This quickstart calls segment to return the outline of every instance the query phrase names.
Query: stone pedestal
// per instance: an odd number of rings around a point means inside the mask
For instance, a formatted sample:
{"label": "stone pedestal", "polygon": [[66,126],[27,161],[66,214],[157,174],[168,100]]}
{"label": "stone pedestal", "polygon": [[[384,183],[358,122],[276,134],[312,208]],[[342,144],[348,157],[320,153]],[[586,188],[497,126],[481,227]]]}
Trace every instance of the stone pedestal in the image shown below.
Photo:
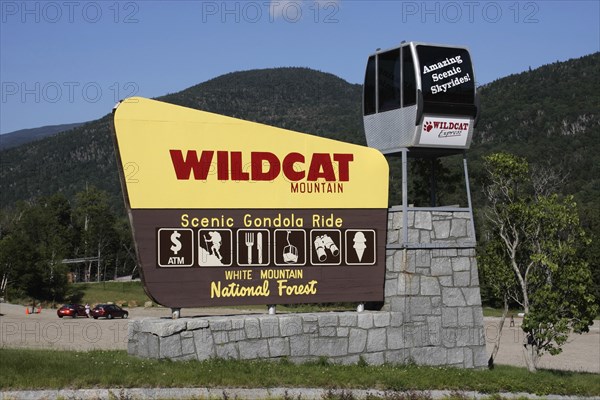
{"label": "stone pedestal", "polygon": [[128,353],[139,357],[178,360],[218,358],[251,359],[274,359],[285,357],[294,362],[302,362],[325,357],[333,362],[347,364],[358,362],[361,358],[369,364],[398,363],[412,362],[422,365],[480,368],[487,366],[483,319],[473,238],[469,237],[469,213],[438,211],[409,212],[408,225],[409,242],[420,243],[415,249],[401,245],[402,213],[392,208],[389,213],[385,292],[385,301],[381,311],[313,313],[269,315],[246,315],[219,317],[133,320],[129,324]]}
{"label": "stone pedestal", "polygon": [[487,367],[487,355],[485,346],[484,327],[475,250],[475,241],[470,230],[470,214],[465,212],[437,211],[417,211],[408,213],[408,241],[415,245],[401,246],[403,217],[401,209],[391,209],[388,215],[388,244],[386,268],[384,311],[399,312],[404,316],[403,329],[418,333],[409,348],[411,358],[418,364],[451,365],[462,362],[464,367]]}

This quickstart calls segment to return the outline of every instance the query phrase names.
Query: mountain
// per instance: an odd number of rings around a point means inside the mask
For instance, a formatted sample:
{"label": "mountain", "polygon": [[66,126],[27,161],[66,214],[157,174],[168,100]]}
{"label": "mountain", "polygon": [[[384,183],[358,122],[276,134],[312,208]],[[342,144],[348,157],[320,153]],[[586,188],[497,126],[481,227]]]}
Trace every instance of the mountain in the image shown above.
{"label": "mountain", "polygon": [[[530,162],[558,166],[570,176],[561,192],[575,195],[581,205],[595,211],[600,193],[600,83],[600,52],[577,59],[555,63],[500,79],[480,88],[482,114],[472,148],[468,153],[473,192],[479,191],[481,156],[496,151],[505,150],[527,158]],[[351,84],[333,75],[304,68],[277,68],[230,73],[158,99],[167,102],[349,142],[365,144],[361,112],[361,85]],[[16,201],[61,191],[70,196],[91,184],[110,193],[116,206],[122,207],[122,199],[107,116],[61,134],[0,152],[2,167],[0,171],[1,205],[6,208]]]}
{"label": "mountain", "polygon": [[366,144],[363,133],[361,107],[362,85],[350,84],[334,75],[303,68],[277,68],[230,73],[189,88],[181,92],[165,96],[158,99],[166,102],[284,128],[354,143]]}
{"label": "mountain", "polygon": [[82,125],[84,123],[73,123],[69,124],[53,125],[28,129],[24,129],[0,135],[0,150],[2,150],[18,146],[37,140],[76,128]]}
{"label": "mountain", "polygon": [[63,191],[69,198],[86,187],[87,183],[109,192],[115,200],[114,204],[119,205],[120,194],[113,146],[109,131],[108,116],[99,120],[90,122],[65,133],[28,143],[21,146],[0,151],[0,202],[1,208],[10,206],[19,200],[26,200]]}
{"label": "mountain", "polygon": [[[524,157],[531,163],[560,170],[569,177],[561,190],[565,194],[574,194],[579,203],[597,212],[600,189],[600,52],[580,58],[546,65],[534,70],[506,77],[481,87],[479,91],[482,101],[482,114],[469,158],[479,160],[481,155],[502,150]],[[477,169],[478,163],[474,162],[473,169]]]}

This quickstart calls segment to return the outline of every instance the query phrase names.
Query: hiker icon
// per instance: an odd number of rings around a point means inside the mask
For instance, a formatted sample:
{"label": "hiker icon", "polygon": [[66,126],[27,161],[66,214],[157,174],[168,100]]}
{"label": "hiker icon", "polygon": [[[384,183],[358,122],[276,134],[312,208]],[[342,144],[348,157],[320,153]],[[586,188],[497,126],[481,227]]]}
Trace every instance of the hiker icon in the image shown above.
{"label": "hiker icon", "polygon": [[230,229],[216,230],[201,230],[198,232],[199,240],[199,257],[198,264],[201,266],[229,266],[232,262],[231,252],[232,246],[232,233]]}
{"label": "hiker icon", "polygon": [[[212,253],[212,255],[217,257],[220,260],[222,260],[222,257],[219,251],[222,243],[222,238],[218,231],[212,231],[208,233],[208,236],[205,235],[205,242],[208,243],[212,243],[212,245],[210,249]],[[210,238],[207,237],[210,236]]]}

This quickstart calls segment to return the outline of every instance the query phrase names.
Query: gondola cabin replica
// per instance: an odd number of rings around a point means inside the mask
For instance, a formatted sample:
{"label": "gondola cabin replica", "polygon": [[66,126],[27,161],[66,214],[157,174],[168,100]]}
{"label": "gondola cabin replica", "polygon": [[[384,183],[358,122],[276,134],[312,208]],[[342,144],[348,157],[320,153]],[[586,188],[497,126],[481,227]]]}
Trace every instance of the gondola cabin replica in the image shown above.
{"label": "gondola cabin replica", "polygon": [[363,98],[363,113],[365,132],[368,145],[378,149],[385,154],[399,153],[401,148],[410,148],[412,152],[424,153],[453,154],[469,148],[479,110],[475,88],[475,79],[470,55],[466,48],[410,42],[389,50],[381,50],[369,56],[365,74]]}
{"label": "gondola cabin replica", "polygon": [[472,61],[468,49],[464,47],[440,45],[415,42],[402,42],[400,46],[384,50],[379,49],[368,57],[363,88],[363,119],[367,144],[387,155],[402,155],[402,171],[404,224],[403,247],[428,247],[422,243],[409,243],[407,225],[408,212],[428,209],[409,206],[407,182],[408,174],[407,157],[431,159],[431,208],[436,206],[436,189],[435,162],[437,158],[462,153],[468,208],[444,208],[449,211],[466,211],[471,213],[471,233],[474,239],[474,230],[466,159],[464,153],[470,146],[480,110]]}

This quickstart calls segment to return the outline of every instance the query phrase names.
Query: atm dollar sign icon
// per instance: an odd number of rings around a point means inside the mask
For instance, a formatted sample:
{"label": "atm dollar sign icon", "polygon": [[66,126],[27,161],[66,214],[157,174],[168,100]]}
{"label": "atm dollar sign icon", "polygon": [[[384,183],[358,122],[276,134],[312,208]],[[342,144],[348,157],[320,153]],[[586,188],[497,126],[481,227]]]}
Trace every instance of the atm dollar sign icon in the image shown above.
{"label": "atm dollar sign icon", "polygon": [[171,234],[170,239],[173,245],[169,248],[176,256],[178,253],[182,248],[182,244],[180,240],[178,239],[182,236],[181,235],[178,231],[175,231]]}

